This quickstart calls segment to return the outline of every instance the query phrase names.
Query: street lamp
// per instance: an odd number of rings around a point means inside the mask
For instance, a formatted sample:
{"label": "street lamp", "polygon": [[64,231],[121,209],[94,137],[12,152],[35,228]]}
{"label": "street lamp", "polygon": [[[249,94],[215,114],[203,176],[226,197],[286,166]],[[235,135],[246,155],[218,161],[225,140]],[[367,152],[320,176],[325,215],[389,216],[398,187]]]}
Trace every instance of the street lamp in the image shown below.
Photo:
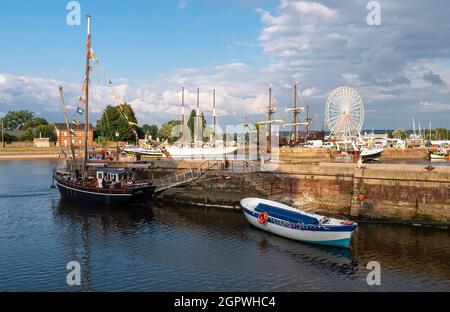
{"label": "street lamp", "polygon": [[116,159],[119,160],[119,149],[118,142],[120,133],[117,131],[115,132],[116,140],[116,155],[117,153]]}

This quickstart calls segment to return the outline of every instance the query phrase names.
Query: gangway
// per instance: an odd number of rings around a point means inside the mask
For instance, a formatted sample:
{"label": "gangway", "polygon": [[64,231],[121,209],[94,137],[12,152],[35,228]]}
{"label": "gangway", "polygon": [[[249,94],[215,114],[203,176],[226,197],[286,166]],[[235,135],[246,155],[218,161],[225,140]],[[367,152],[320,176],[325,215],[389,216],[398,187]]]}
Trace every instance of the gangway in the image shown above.
{"label": "gangway", "polygon": [[182,171],[159,178],[153,180],[153,184],[157,186],[153,195],[157,195],[171,188],[187,185],[199,179],[203,175],[202,171],[198,169],[194,169],[190,168],[191,169],[186,169]]}

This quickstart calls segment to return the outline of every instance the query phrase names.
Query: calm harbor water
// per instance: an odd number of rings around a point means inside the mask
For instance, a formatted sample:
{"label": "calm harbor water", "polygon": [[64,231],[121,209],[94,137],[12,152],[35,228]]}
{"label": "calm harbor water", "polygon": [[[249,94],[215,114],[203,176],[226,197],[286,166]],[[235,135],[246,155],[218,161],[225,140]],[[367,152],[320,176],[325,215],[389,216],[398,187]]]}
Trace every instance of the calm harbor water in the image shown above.
{"label": "calm harbor water", "polygon": [[[395,225],[361,223],[350,250],[312,246],[280,238],[250,227],[241,213],[225,210],[162,206],[156,203],[151,206],[135,206],[123,208],[88,207],[62,201],[57,190],[49,188],[54,161],[41,160],[37,161],[0,161],[0,291],[239,291],[434,291],[439,290],[450,291],[450,232],[446,230]],[[73,288],[66,285],[66,264],[71,261],[79,261],[82,271],[82,286]],[[381,286],[369,287],[366,282],[368,261],[378,261],[382,266]]]}

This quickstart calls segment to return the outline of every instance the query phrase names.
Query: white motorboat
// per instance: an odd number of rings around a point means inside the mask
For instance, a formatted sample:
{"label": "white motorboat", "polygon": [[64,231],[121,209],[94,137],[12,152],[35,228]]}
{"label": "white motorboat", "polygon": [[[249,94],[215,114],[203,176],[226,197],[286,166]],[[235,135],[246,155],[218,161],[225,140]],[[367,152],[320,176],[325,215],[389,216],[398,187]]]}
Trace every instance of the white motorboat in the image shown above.
{"label": "white motorboat", "polygon": [[154,147],[145,147],[147,146],[140,147],[130,146],[126,146],[124,150],[127,156],[131,156],[134,157],[139,156],[143,158],[161,158],[166,157],[165,153],[162,150],[153,148]]}
{"label": "white motorboat", "polygon": [[360,154],[361,159],[362,157],[363,162],[366,162],[379,161],[384,150],[382,147],[376,147],[372,148],[362,148]]}
{"label": "white motorboat", "polygon": [[351,240],[352,234],[357,227],[357,223],[327,217],[302,211],[292,207],[273,201],[257,198],[246,198],[241,200],[240,204],[245,216],[250,224],[258,228],[271,233],[287,238],[308,243],[349,248]]}
{"label": "white motorboat", "polygon": [[429,152],[429,159],[432,160],[445,160],[450,159],[450,150],[448,149],[440,148],[442,149],[439,149],[435,152]]}

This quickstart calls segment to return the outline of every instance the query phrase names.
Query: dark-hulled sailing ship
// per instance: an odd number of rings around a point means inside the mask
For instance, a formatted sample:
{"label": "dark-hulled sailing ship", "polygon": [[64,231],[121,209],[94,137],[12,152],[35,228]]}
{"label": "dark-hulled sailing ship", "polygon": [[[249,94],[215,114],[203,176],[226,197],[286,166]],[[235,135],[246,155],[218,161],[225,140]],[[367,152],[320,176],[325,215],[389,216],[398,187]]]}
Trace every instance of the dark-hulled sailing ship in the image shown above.
{"label": "dark-hulled sailing ship", "polygon": [[83,88],[85,92],[83,102],[85,106],[84,110],[85,122],[84,155],[82,166],[78,166],[72,139],[72,135],[65,105],[62,87],[60,87],[61,99],[68,131],[72,155],[72,161],[66,161],[66,168],[59,168],[54,170],[53,176],[60,193],[64,198],[75,201],[87,202],[96,204],[115,205],[126,204],[136,202],[146,202],[150,200],[155,190],[155,186],[147,180],[139,180],[138,175],[135,169],[106,166],[95,166],[90,170],[88,166],[89,156],[89,86],[90,62],[93,57],[93,52],[91,45],[90,17],[88,15],[88,27],[86,73]]}

